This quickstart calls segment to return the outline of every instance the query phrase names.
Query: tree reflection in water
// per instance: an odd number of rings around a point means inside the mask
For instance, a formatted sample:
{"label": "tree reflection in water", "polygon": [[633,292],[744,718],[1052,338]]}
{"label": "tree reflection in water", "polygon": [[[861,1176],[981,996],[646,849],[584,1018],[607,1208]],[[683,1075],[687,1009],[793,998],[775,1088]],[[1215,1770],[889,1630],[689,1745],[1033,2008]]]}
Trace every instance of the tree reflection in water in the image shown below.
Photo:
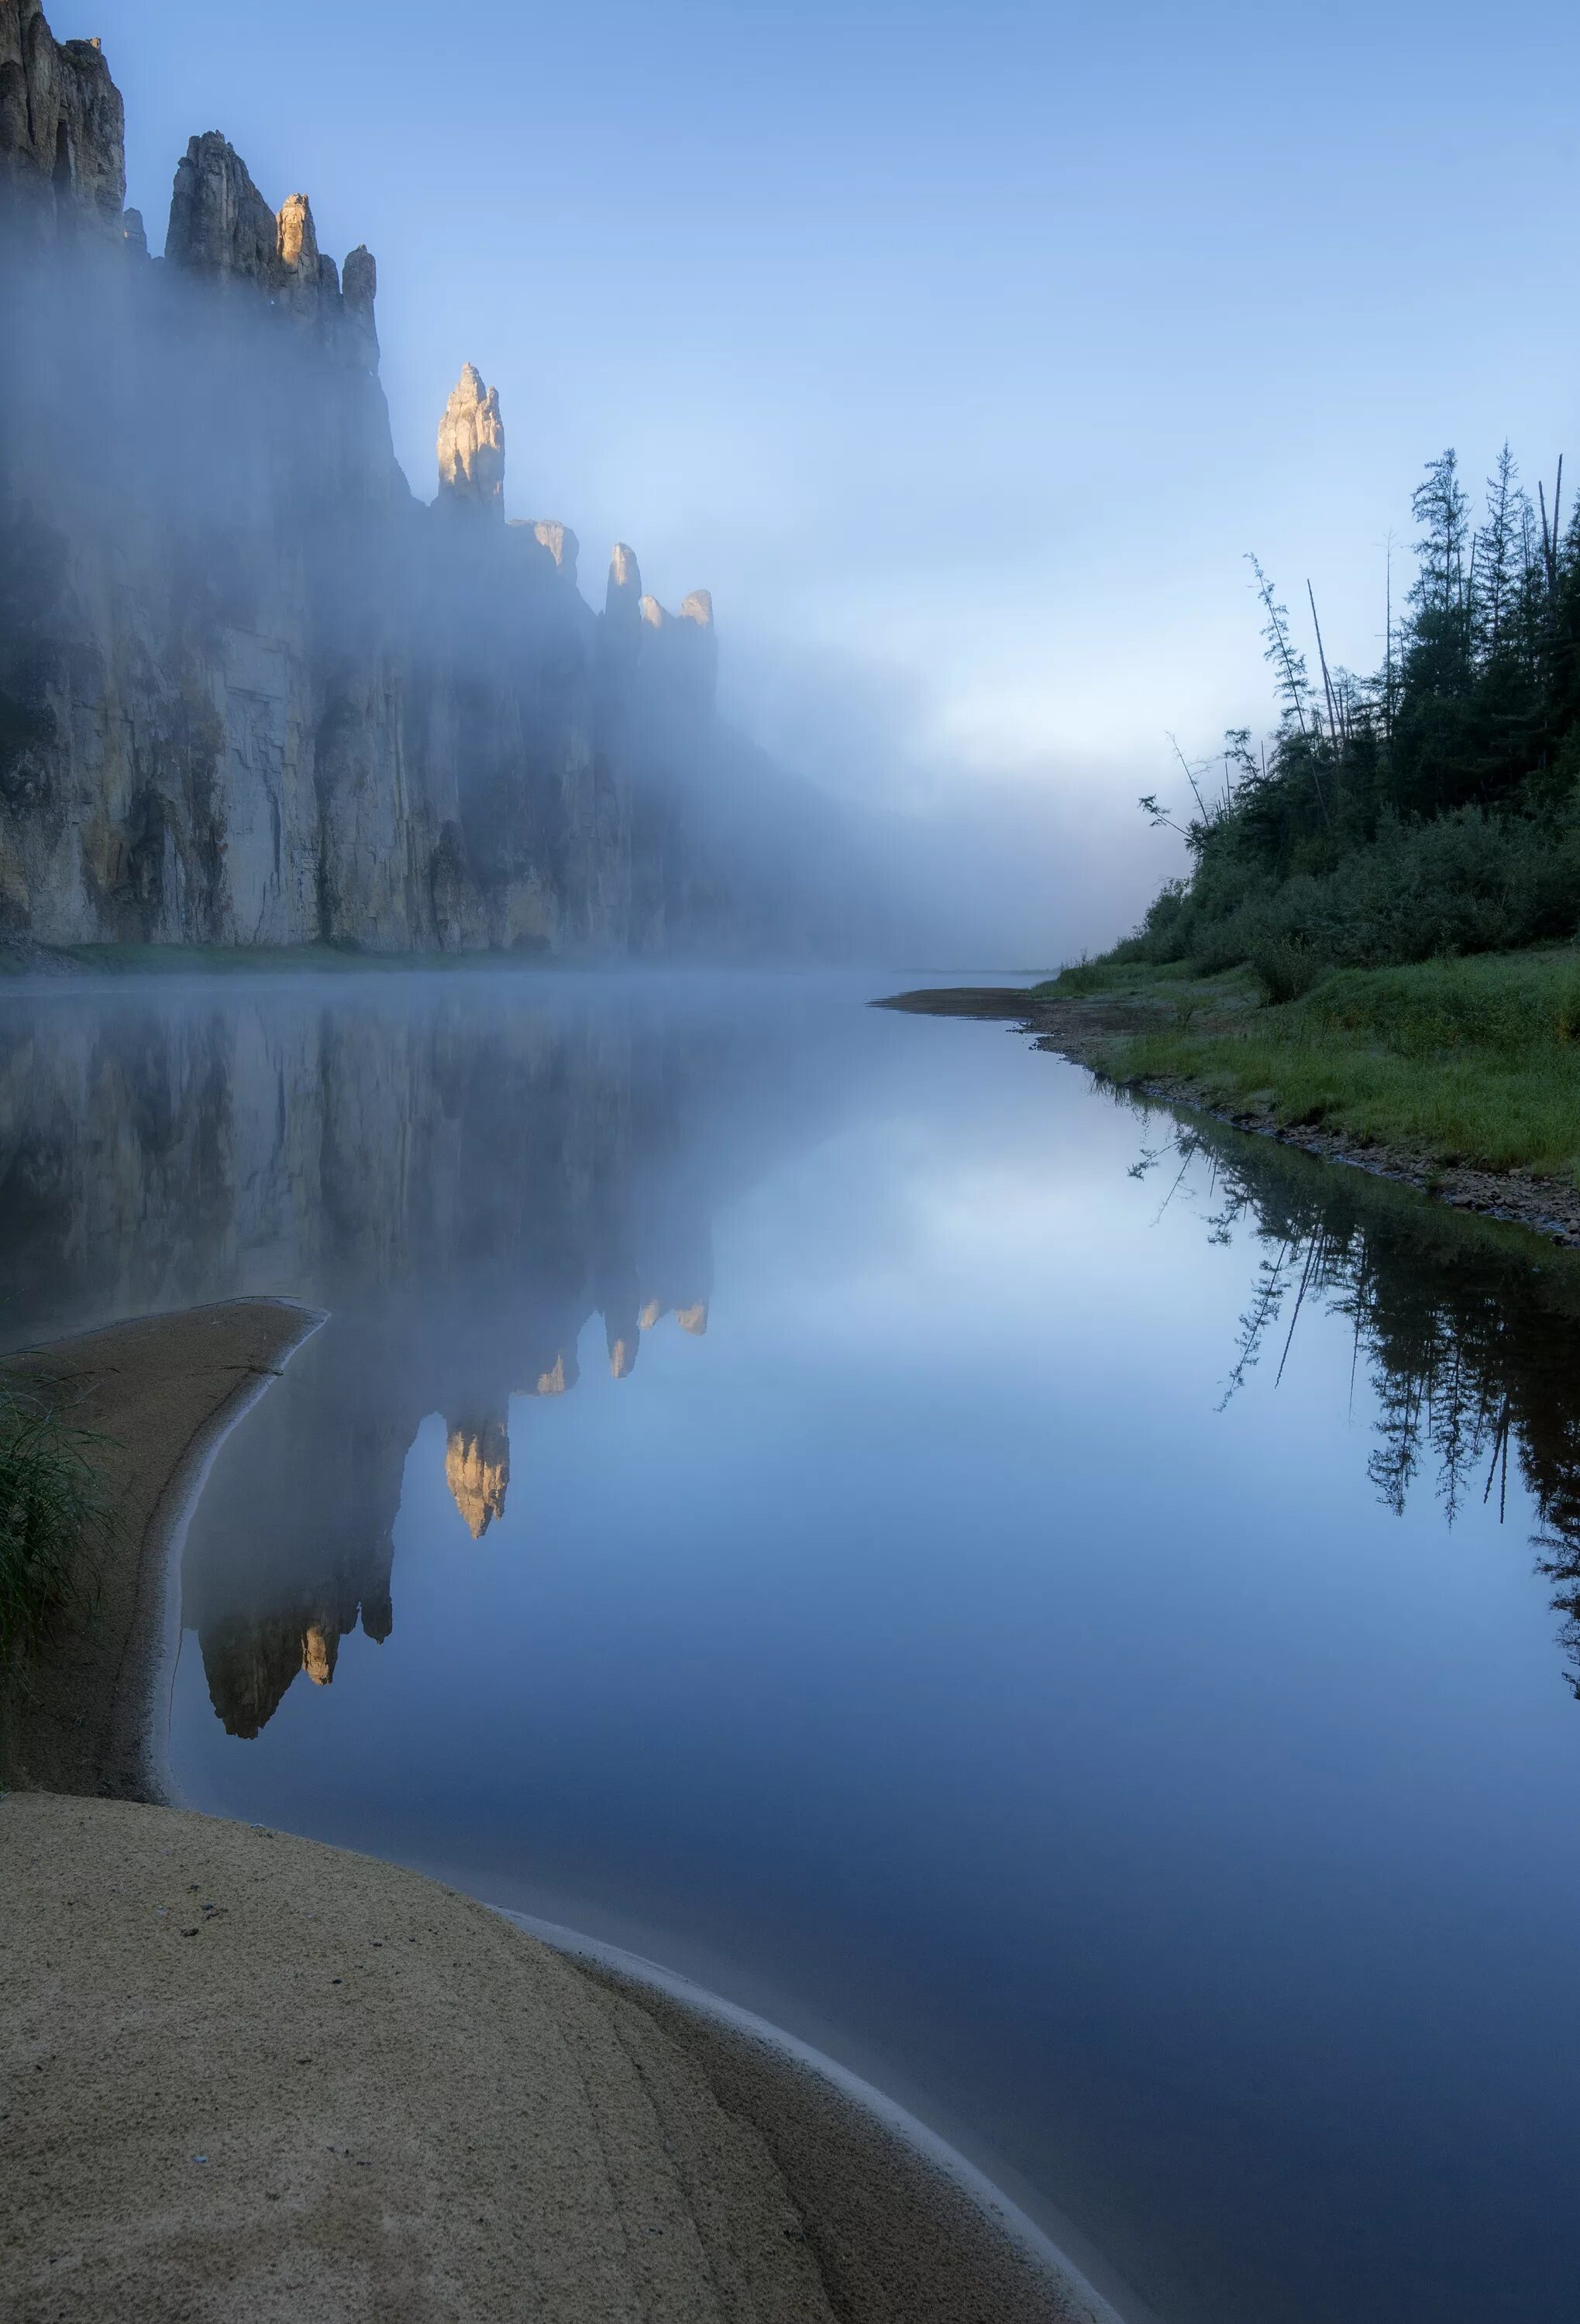
{"label": "tree reflection in water", "polygon": [[[1165,1206],[1182,1195],[1200,1205],[1210,1238],[1227,1244],[1236,1226],[1248,1224],[1263,1248],[1223,1396],[1227,1404],[1262,1360],[1275,1358],[1280,1382],[1301,1314],[1313,1305],[1352,1322],[1355,1377],[1363,1366],[1377,1404],[1377,1442],[1367,1466],[1381,1499],[1398,1515],[1428,1476],[1451,1526],[1471,1499],[1508,1510],[1511,1450],[1538,1511],[1537,1570],[1552,1583],[1571,1689],[1580,1700],[1580,1257],[1544,1244],[1527,1231],[1447,1209],[1409,1188],[1207,1120],[1191,1120],[1144,1150],[1132,1175],[1169,1170]],[[1155,1131],[1157,1109],[1122,1094]]]}

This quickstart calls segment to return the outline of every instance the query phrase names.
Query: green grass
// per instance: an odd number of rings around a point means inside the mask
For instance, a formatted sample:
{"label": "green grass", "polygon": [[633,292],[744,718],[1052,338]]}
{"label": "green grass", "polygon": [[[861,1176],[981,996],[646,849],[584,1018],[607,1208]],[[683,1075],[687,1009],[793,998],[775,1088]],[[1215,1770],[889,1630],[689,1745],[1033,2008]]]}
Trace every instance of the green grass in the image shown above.
{"label": "green grass", "polygon": [[89,1454],[101,1439],[61,1423],[44,1401],[14,1391],[0,1389],[0,1679],[26,1665],[58,1623],[86,1608],[91,1598],[91,1557],[108,1532],[108,1518]]}
{"label": "green grass", "polygon": [[1185,1080],[1209,1103],[1262,1111],[1283,1125],[1326,1125],[1367,1141],[1407,1145],[1438,1161],[1501,1170],[1526,1168],[1580,1182],[1580,953],[1565,950],[1483,955],[1395,969],[1340,971],[1326,976],[1299,1001],[1245,1011],[1236,1019],[1150,1029],[1114,1042],[1110,1068],[1123,1080]]}
{"label": "green grass", "polygon": [[1192,968],[1187,961],[1160,964],[1114,963],[1106,959],[1085,960],[1063,966],[1055,977],[1031,987],[1032,997],[1042,1000],[1060,1000],[1107,995],[1129,997],[1194,977]]}

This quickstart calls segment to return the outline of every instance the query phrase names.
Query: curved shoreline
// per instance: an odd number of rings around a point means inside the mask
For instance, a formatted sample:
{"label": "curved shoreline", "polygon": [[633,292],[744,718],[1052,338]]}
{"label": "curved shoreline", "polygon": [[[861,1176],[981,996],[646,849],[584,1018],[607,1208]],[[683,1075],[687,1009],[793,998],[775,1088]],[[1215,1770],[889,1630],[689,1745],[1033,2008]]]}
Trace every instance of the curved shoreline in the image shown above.
{"label": "curved shoreline", "polygon": [[1004,1023],[1028,1037],[1035,1048],[1081,1066],[1112,1088],[1307,1152],[1316,1157],[1415,1189],[1446,1208],[1520,1227],[1564,1248],[1580,1247],[1580,1189],[1559,1179],[1526,1171],[1497,1171],[1439,1159],[1402,1144],[1367,1140],[1342,1128],[1280,1121],[1270,1106],[1231,1107],[1211,1085],[1182,1076],[1160,1080],[1125,1071],[1117,1044],[1158,1029],[1156,1012],[1113,996],[1036,1001],[1017,988],[947,987],[911,991],[873,1000],[868,1005],[899,1013]]}
{"label": "curved shoreline", "polygon": [[[797,2085],[823,2084],[837,2100],[868,2119],[873,2145],[902,2152],[908,2165],[946,2181],[980,2223],[987,2264],[1002,2261],[1003,2246],[1018,2248],[1027,2262],[1064,2283],[1072,2295],[1086,2302],[1095,2324],[1160,2324],[1159,2318],[1095,2252],[1085,2247],[1077,2259],[1070,2246],[1086,2241],[1071,2225],[1061,2236],[1046,2228],[947,2139],[883,2090],[797,2035],[657,1961],[554,1923],[494,1904],[490,1907],[616,1990],[638,1995],[648,2007],[666,2005],[724,2060],[733,2057],[738,2072],[747,2060],[757,2081],[757,2119],[794,2194],[805,2186],[804,2162],[773,2118]],[[888,2288],[896,2322],[917,2312],[893,2284]]]}
{"label": "curved shoreline", "polygon": [[[6,2178],[28,2191],[25,2232],[0,2253],[0,2290],[19,2324],[108,2314],[150,2324],[196,2296],[217,2320],[401,2319],[459,2303],[480,2319],[520,2312],[495,2272],[520,2265],[523,2235],[544,2277],[540,2314],[583,2324],[667,2312],[749,2324],[1119,2324],[1121,2312],[1001,2190],[893,2102],[790,2036],[667,1971],[560,1930],[553,1950],[531,1923],[380,1860],[171,1807],[163,1716],[185,1527],[222,1440],[323,1319],[293,1301],[246,1300],[87,1332],[4,1360],[12,1377],[61,1390],[71,1416],[103,1432],[105,1478],[124,1519],[91,1623],[49,1650],[29,1699],[6,1710],[14,1799],[0,1801],[3,1971],[10,2001],[0,2052],[20,2101],[0,2121]],[[521,2107],[494,2068],[504,2040],[581,2161],[569,2173],[559,2145],[522,2162]],[[379,2218],[343,2209],[346,2166],[381,2171]],[[217,2211],[208,2169],[217,2092],[233,2176]],[[333,2089],[303,2098],[300,2068],[333,2059]],[[330,1936],[368,1981],[330,1970]],[[296,2287],[286,2307],[272,2301],[282,2264]],[[377,2155],[351,2154],[346,2124],[377,2146]],[[410,1950],[389,1951],[384,1923],[401,1926]],[[409,2121],[412,2089],[424,2090],[423,2124]],[[392,2245],[392,2217],[421,2224]]]}
{"label": "curved shoreline", "polygon": [[168,1803],[167,1721],[162,1702],[179,1637],[180,1553],[199,1494],[222,1442],[324,1320],[321,1312],[290,1299],[243,1298],[167,1315],[137,1318],[12,1352],[0,1360],[0,1379],[48,1397],[62,1417],[101,1436],[95,1464],[115,1521],[112,1539],[83,1579],[94,1600],[88,1619],[64,1628],[48,1645],[24,1685],[0,1689],[0,1778],[18,1788]]}

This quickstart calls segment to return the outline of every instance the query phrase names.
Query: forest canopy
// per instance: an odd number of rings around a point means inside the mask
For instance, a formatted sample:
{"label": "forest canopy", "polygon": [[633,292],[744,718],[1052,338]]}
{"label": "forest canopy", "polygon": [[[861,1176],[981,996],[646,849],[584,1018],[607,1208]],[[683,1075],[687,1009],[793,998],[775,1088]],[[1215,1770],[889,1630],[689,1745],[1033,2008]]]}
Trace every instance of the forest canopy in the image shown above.
{"label": "forest canopy", "polygon": [[1432,460],[1413,495],[1415,577],[1397,612],[1390,599],[1383,668],[1362,678],[1327,662],[1315,602],[1307,586],[1311,657],[1261,565],[1249,558],[1280,714],[1276,733],[1254,748],[1250,729],[1232,730],[1212,761],[1183,764],[1192,802],[1182,821],[1151,796],[1140,802],[1153,821],[1180,829],[1191,854],[1190,872],[1160,892],[1137,931],[1109,956],[1116,961],[1187,962],[1205,973],[1248,962],[1276,1000],[1297,997],[1335,965],[1373,966],[1574,938],[1580,918],[1580,504],[1562,527],[1562,462],[1550,496],[1539,484],[1533,503],[1505,446],[1476,514],[1452,448]]}

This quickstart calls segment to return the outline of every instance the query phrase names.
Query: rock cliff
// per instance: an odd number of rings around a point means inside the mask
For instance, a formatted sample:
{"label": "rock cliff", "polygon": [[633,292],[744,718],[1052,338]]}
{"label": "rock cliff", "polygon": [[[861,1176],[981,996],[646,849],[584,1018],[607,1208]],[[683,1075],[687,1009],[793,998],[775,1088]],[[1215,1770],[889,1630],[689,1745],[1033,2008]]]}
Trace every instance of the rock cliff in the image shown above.
{"label": "rock cliff", "polygon": [[697,591],[671,616],[642,592],[633,555],[617,544],[601,613],[578,594],[577,537],[559,520],[504,521],[505,436],[498,392],[467,364],[439,425],[437,499],[415,499],[395,459],[381,383],[373,256],[323,254],[305,194],[273,209],[222,134],[195,135],[177,166],[162,258],[150,258],[141,217],[125,208],[122,104],[97,42],[55,41],[36,0],[0,0],[0,283],[9,325],[0,354],[0,936],[60,944],[340,945],[377,949],[662,950],[726,939],[774,945],[811,927],[783,868],[764,880],[707,802],[762,773],[717,725],[712,601]]}

